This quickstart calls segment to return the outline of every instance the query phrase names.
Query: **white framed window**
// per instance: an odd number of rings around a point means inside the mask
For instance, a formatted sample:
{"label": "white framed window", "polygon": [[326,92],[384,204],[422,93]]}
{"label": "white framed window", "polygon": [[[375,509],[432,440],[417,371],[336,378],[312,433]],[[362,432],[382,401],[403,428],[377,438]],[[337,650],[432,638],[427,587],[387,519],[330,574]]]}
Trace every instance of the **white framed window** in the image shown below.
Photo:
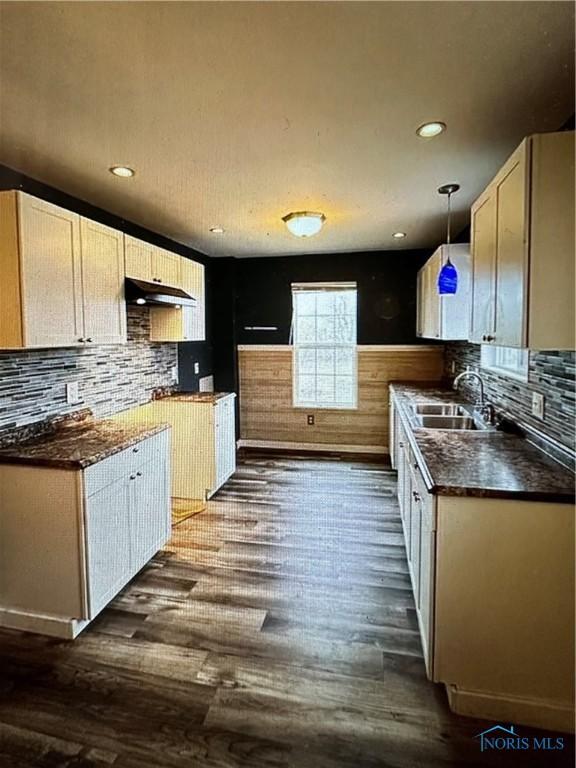
{"label": "white framed window", "polygon": [[529,350],[485,345],[481,345],[481,367],[501,375],[517,379],[524,382],[528,382],[529,354]]}
{"label": "white framed window", "polygon": [[357,283],[341,283],[304,283],[292,284],[293,319],[292,323],[293,351],[293,407],[357,409]]}

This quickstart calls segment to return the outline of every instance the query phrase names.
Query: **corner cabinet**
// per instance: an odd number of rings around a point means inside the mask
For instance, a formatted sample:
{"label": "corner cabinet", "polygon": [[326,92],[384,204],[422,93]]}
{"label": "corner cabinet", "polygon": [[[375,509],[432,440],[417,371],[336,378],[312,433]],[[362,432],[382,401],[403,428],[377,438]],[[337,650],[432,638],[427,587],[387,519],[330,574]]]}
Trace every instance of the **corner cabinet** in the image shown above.
{"label": "corner cabinet", "polygon": [[[470,284],[471,262],[469,244],[452,244],[448,245],[441,245],[421,269],[417,278],[417,337],[444,340],[468,340],[470,305]],[[448,256],[458,272],[458,283],[456,295],[439,295],[437,285],[438,276],[442,267],[447,262]]]}
{"label": "corner cabinet", "polygon": [[169,431],[165,430],[82,470],[74,470],[17,464],[0,464],[0,626],[73,639],[88,624],[166,542],[170,536]]}
{"label": "corner cabinet", "polygon": [[575,349],[574,293],[575,275],[574,240],[575,210],[574,179],[574,132],[536,134],[525,139],[476,201],[471,209],[472,255],[472,304],[470,341],[508,347],[538,349]]}
{"label": "corner cabinet", "polygon": [[0,192],[0,264],[2,271],[0,286],[0,348],[12,349],[78,346],[93,343],[122,343],[126,341],[126,323],[124,293],[124,257],[122,233],[83,218],[76,214],[19,191]]}
{"label": "corner cabinet", "polygon": [[187,259],[181,258],[180,270],[181,274],[181,287],[196,299],[196,306],[184,306],[180,308],[162,307],[152,307],[150,311],[151,322],[150,341],[162,342],[205,341],[205,269],[203,265]]}
{"label": "corner cabinet", "polygon": [[113,415],[113,420],[124,422],[149,425],[168,423],[172,428],[171,464],[172,468],[172,495],[177,498],[204,500],[211,497],[236,470],[235,395],[229,394],[215,399],[202,402],[168,397]]}

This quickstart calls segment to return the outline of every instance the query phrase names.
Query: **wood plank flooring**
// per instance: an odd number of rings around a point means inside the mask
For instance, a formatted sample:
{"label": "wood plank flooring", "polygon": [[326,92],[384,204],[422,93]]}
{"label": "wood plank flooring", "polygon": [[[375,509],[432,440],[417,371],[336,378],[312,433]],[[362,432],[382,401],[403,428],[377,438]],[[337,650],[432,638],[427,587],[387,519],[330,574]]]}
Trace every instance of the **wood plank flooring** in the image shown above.
{"label": "wood plank flooring", "polygon": [[[250,452],[244,455],[234,476],[201,513],[178,525],[170,542],[74,643],[0,629],[0,767],[5,768],[430,768],[445,766],[573,766],[573,742],[562,752],[482,752],[473,736],[491,724],[454,716],[447,707],[444,690],[426,681],[395,493],[395,474],[375,460],[333,456],[323,458]],[[537,733],[532,729],[517,728],[523,736]]]}

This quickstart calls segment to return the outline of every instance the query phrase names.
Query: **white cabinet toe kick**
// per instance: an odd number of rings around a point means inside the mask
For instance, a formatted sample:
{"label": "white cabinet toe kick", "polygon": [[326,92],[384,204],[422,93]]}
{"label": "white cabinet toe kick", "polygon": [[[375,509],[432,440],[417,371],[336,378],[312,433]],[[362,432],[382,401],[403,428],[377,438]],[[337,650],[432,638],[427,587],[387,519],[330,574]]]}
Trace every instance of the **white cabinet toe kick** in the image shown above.
{"label": "white cabinet toe kick", "polygon": [[166,430],[84,469],[75,470],[19,464],[0,464],[0,626],[74,639],[167,541],[170,535],[169,430]]}
{"label": "white cabinet toe kick", "polygon": [[429,494],[408,430],[392,400],[392,435],[391,456],[398,473],[398,499],[426,669],[429,680],[445,684],[451,709],[463,715],[568,732],[574,731],[574,508],[572,504],[508,498],[463,497]]}

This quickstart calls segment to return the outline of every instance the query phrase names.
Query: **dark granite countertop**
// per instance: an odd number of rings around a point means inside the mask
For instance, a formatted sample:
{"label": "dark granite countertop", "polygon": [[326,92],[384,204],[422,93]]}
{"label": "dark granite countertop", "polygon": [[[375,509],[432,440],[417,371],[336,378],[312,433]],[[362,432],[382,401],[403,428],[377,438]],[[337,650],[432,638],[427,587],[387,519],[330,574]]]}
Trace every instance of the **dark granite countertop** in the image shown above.
{"label": "dark granite countertop", "polygon": [[166,424],[157,424],[153,426],[131,425],[110,420],[95,420],[90,417],[81,420],[69,419],[50,425],[38,431],[37,435],[22,441],[13,442],[0,448],[0,464],[26,464],[67,469],[83,469],[127,448],[170,427]]}
{"label": "dark granite countertop", "polygon": [[457,402],[467,404],[460,394],[436,384],[431,385],[408,382],[398,382],[391,385],[399,415],[408,433],[409,440],[429,491],[439,495],[507,498],[570,503],[574,501],[575,479],[573,473],[520,436],[498,431],[427,429],[415,426],[409,415],[409,405],[416,402]]}

